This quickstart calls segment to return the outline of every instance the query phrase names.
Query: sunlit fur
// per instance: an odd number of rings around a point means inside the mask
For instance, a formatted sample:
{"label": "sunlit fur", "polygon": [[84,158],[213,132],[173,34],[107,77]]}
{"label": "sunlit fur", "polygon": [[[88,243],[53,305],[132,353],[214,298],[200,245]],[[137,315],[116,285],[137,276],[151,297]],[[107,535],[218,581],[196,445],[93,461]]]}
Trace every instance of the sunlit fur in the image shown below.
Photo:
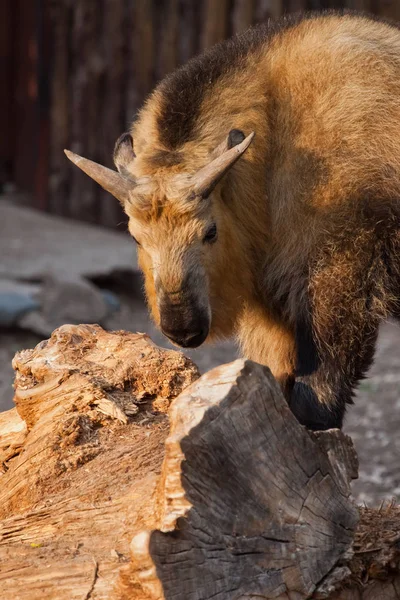
{"label": "sunlit fur", "polygon": [[[236,336],[244,355],[267,365],[285,386],[298,374],[298,391],[306,386],[335,415],[325,423],[341,425],[345,403],[351,401],[352,390],[371,363],[378,324],[386,315],[399,315],[400,275],[400,32],[396,27],[358,16],[326,14],[264,26],[214,48],[162,82],[147,101],[132,129],[136,157],[130,173],[137,177],[151,176],[147,186],[140,186],[124,209],[130,217],[130,230],[140,243],[139,258],[144,274],[148,303],[156,322],[160,319],[154,273],[162,282],[163,290],[178,291],[186,270],[198,271],[198,295],[209,307],[212,317],[209,339]],[[212,153],[233,128],[257,134],[251,146],[206,201],[190,197],[190,176],[212,159]],[[212,245],[201,243],[207,225],[215,220],[218,228],[218,241]],[[179,90],[186,98],[186,111],[179,104]],[[214,72],[207,84],[207,70]]]}

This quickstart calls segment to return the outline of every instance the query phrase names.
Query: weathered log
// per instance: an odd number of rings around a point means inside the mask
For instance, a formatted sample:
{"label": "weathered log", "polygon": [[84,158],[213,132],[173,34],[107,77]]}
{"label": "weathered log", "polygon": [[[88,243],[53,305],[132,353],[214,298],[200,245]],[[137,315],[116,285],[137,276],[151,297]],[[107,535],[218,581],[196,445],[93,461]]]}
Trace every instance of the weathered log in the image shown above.
{"label": "weathered log", "polygon": [[20,352],[14,359],[16,408],[0,416],[0,453],[3,470],[0,479],[0,582],[2,599],[31,600],[109,599],[122,600],[181,599],[192,600],[255,598],[294,600],[332,598],[336,600],[389,600],[400,598],[399,559],[400,519],[396,506],[379,511],[357,509],[351,501],[349,484],[357,471],[357,459],[350,439],[337,430],[313,435],[296,422],[269,370],[249,361],[239,360],[209,372],[199,379],[196,367],[180,353],[156,348],[144,334],[108,333],[97,326],[63,326],[33,350]]}
{"label": "weathered log", "polygon": [[153,522],[153,497],[163,457],[167,423],[164,413],[171,399],[199,375],[197,368],[180,353],[158,349],[144,334],[107,333],[97,326],[64,326],[55,331],[50,340],[39,344],[35,349],[21,352],[14,358],[16,408],[0,416],[0,454],[4,472],[0,476],[0,583],[2,600],[21,599],[80,599],[90,597],[109,598],[120,567],[128,558],[130,540],[135,529]]}
{"label": "weathered log", "polygon": [[[163,469],[164,483],[158,512],[157,531],[138,534],[133,540],[131,550],[138,579],[152,598],[162,598],[162,588],[166,598],[197,599],[198,589],[204,589],[203,598],[261,597],[266,598],[307,598],[350,548],[358,515],[350,500],[349,482],[354,475],[356,458],[349,439],[339,432],[335,433],[328,453],[321,442],[299,425],[283,399],[280,389],[268,370],[251,362],[236,361],[230,365],[211,371],[178,398],[171,409],[171,432],[166,441],[166,453]],[[337,446],[345,448],[341,455],[335,451]],[[348,464],[340,462],[344,455]]]}

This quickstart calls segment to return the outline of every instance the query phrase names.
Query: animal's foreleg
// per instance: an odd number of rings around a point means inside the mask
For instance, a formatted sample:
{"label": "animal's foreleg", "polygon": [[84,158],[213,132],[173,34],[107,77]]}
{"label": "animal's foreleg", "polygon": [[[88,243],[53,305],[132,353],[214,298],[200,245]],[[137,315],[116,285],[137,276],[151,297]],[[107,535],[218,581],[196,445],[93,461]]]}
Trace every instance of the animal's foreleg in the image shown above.
{"label": "animal's foreleg", "polygon": [[[310,429],[319,430],[342,427],[346,404],[351,403],[355,386],[363,378],[373,359],[378,329],[379,319],[373,309],[374,299],[366,292],[362,278],[342,282],[348,289],[340,289],[340,282],[331,281],[329,287],[317,290],[306,317],[298,321],[296,328],[296,347],[297,351],[296,376],[288,399],[291,409],[300,422]],[[353,283],[354,289],[349,289]]]}

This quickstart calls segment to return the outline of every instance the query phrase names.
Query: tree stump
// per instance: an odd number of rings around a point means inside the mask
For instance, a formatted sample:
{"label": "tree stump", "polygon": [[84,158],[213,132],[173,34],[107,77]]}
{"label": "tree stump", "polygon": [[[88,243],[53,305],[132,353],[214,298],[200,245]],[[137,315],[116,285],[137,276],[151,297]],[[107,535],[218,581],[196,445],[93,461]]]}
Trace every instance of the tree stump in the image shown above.
{"label": "tree stump", "polygon": [[63,326],[33,350],[20,352],[14,359],[16,408],[0,415],[0,451],[2,470],[0,477],[0,583],[4,600],[55,600],[94,599],[127,600],[200,600],[281,599],[390,600],[400,598],[399,558],[400,516],[394,505],[378,511],[355,508],[350,496],[350,480],[357,476],[357,458],[350,439],[338,430],[314,434],[301,427],[290,411],[269,369],[242,359],[215,369],[200,378],[196,366],[180,353],[156,348],[146,335],[104,331],[98,326]]}

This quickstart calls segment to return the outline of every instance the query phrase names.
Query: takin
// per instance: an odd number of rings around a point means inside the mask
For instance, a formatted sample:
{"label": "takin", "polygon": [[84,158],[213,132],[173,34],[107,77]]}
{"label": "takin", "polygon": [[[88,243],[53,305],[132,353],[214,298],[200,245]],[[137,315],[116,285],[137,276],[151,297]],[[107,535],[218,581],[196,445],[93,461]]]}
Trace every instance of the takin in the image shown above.
{"label": "takin", "polygon": [[166,77],[149,97],[130,130],[118,139],[113,156],[118,172],[66,151],[68,158],[119,200],[129,218],[129,230],[136,242],[149,307],[156,323],[172,342],[188,349],[219,338],[235,337],[244,356],[268,366],[281,385],[290,407],[300,422],[311,429],[341,428],[347,403],[351,403],[355,388],[372,363],[379,325],[386,317],[400,318],[400,31],[396,26],[354,14],[321,13],[264,24],[217,45]]}

